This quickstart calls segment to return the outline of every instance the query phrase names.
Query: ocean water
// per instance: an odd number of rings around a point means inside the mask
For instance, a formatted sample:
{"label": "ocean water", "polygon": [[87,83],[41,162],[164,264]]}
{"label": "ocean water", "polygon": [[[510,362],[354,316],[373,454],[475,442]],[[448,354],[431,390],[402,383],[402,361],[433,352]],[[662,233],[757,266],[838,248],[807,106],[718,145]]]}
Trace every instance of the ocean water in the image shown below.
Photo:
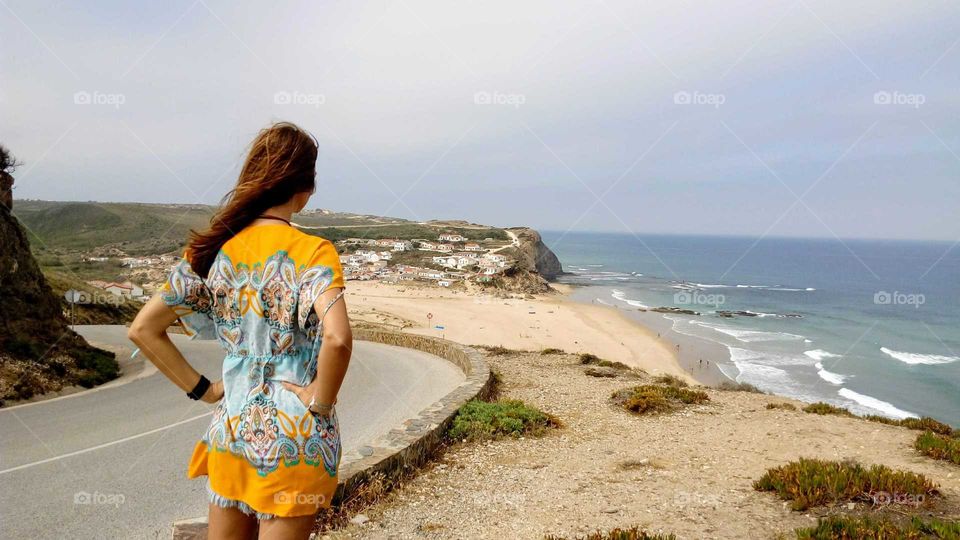
{"label": "ocean water", "polygon": [[557,254],[568,274],[561,281],[584,286],[575,294],[576,299],[606,303],[631,312],[647,308],[669,307],[695,311],[700,314],[665,313],[675,332],[720,343],[729,354],[714,360],[724,375],[733,380],[753,384],[766,391],[807,401],[826,401],[861,413],[899,417],[927,415],[960,426],[960,247],[944,242],[715,237],[546,232],[541,233],[546,244]]}

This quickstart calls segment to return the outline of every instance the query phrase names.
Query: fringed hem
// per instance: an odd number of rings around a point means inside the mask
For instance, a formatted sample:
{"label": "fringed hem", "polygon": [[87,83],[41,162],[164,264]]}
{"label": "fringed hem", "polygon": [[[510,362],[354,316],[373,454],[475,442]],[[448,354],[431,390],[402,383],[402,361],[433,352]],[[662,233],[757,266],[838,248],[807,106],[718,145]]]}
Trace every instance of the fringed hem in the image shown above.
{"label": "fringed hem", "polygon": [[255,516],[259,520],[266,520],[276,518],[275,514],[257,512],[246,503],[221,496],[213,491],[208,480],[206,487],[208,495],[208,499],[210,503],[222,508],[235,508],[243,513],[247,515]]}

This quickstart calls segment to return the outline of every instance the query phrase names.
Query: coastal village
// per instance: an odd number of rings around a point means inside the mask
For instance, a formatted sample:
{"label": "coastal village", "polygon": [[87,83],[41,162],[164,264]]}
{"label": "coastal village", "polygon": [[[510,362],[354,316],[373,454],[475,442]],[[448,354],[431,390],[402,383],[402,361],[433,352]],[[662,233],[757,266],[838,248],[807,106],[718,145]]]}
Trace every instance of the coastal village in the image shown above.
{"label": "coastal village", "polygon": [[[502,251],[518,245],[517,237],[508,231],[511,241],[505,243],[491,238],[474,241],[454,232],[443,232],[434,239],[416,239],[406,240],[394,238],[375,239],[363,238],[348,238],[336,242],[345,280],[380,281],[387,283],[416,282],[439,287],[449,287],[470,282],[485,284],[512,268],[516,261]],[[86,281],[89,286],[104,293],[105,298],[146,302],[160,285],[177,259],[175,253],[153,256],[131,257],[113,247],[109,253],[86,256],[81,260],[86,263],[105,263],[114,261],[122,267],[125,280],[113,281],[94,279]]]}
{"label": "coastal village", "polygon": [[[498,252],[517,243],[492,248],[484,247],[494,241],[488,238],[484,243],[473,242],[456,233],[442,233],[436,241],[425,239],[404,240],[392,239],[349,239],[338,242],[345,279],[376,280],[392,283],[403,281],[422,281],[445,287],[464,281],[488,282],[513,265],[513,259]],[[401,263],[396,263],[397,255],[419,251],[420,265]]]}

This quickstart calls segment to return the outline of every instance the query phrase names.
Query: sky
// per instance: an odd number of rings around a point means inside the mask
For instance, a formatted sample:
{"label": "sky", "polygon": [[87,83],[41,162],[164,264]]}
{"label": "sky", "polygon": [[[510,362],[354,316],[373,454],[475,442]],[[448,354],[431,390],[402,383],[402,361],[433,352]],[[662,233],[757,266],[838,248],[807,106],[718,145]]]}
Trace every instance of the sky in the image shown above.
{"label": "sky", "polygon": [[960,239],[960,6],[953,0],[915,2],[843,0],[685,2],[589,1],[477,1],[275,2],[253,5],[217,0],[166,0],[161,2],[2,0],[0,4],[0,139],[24,164],[16,173],[16,198],[216,204],[234,183],[247,145],[259,129],[282,119],[309,129],[319,139],[318,189],[309,207],[414,219],[462,219],[499,226],[530,226],[544,230],[846,238]]}

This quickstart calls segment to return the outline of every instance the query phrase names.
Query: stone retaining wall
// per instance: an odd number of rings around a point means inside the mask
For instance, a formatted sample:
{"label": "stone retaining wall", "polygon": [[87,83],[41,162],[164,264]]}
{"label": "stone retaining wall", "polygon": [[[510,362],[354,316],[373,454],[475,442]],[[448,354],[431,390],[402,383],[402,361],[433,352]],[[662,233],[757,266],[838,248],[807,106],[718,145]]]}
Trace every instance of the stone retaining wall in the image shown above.
{"label": "stone retaining wall", "polygon": [[[373,329],[354,329],[354,339],[415,349],[446,359],[461,368],[467,380],[437,402],[421,411],[417,416],[406,420],[402,426],[394,429],[370,446],[364,446],[342,456],[339,471],[339,484],[334,499],[334,505],[348,497],[366,480],[374,475],[382,475],[388,481],[398,478],[410,470],[420,467],[442,443],[444,434],[456,413],[463,404],[472,399],[486,396],[492,391],[493,377],[484,356],[474,349],[446,340],[425,336]],[[174,522],[173,529],[173,540],[195,540],[206,539],[206,517]]]}

